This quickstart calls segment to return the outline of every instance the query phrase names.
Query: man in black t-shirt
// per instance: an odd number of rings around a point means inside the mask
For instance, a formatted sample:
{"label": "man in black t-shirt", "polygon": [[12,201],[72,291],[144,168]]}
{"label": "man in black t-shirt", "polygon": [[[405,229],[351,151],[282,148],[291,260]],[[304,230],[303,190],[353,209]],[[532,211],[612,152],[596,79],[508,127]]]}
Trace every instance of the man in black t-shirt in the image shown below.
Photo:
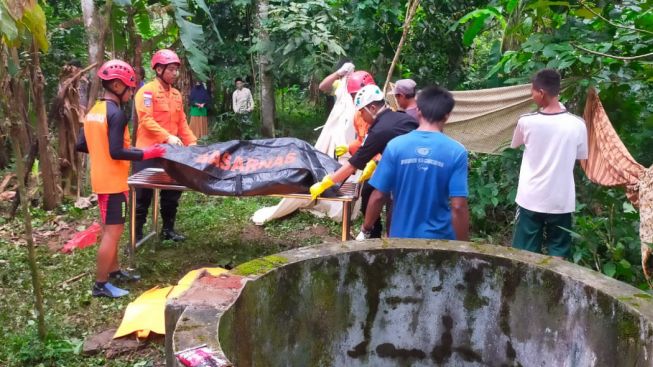
{"label": "man in black t-shirt", "polygon": [[[314,199],[336,183],[343,182],[358,169],[364,170],[358,182],[367,181],[372,175],[376,166],[375,157],[383,152],[388,142],[394,138],[414,130],[418,127],[418,122],[408,114],[400,112],[394,112],[386,106],[382,92],[377,85],[368,85],[361,89],[354,98],[355,107],[360,110],[362,116],[371,126],[362,146],[342,167],[332,174],[325,176],[323,180],[311,186],[310,193]],[[374,188],[364,183],[361,194],[363,215],[366,210],[368,199]],[[380,238],[382,230],[379,218],[375,224],[371,234],[371,238]]]}

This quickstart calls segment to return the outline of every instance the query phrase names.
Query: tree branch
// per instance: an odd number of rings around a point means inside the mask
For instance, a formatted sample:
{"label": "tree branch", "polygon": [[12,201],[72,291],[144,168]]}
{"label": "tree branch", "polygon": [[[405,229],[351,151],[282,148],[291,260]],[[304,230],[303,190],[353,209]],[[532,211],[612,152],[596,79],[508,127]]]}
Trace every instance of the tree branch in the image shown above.
{"label": "tree branch", "polygon": [[404,44],[414,16],[420,3],[420,0],[413,0],[408,2],[408,7],[404,24],[402,36],[398,45],[393,59],[388,72],[386,80],[383,87],[384,96],[388,86],[392,77],[396,64],[398,61],[403,44]]}
{"label": "tree branch", "polygon": [[97,66],[97,63],[94,63],[79,71],[74,75],[66,80],[65,80],[60,89],[60,94],[59,92],[57,98],[63,98],[63,93],[64,95],[65,91],[69,86],[71,84],[79,78],[79,77],[87,72]]}
{"label": "tree branch", "polygon": [[74,26],[83,25],[83,21],[82,17],[76,17],[78,18],[73,18],[65,21],[61,23],[56,27],[54,28],[59,29],[66,29],[74,27]]}
{"label": "tree branch", "polygon": [[653,35],[653,31],[650,31],[627,26],[615,23],[612,21],[606,18],[587,5],[586,5],[584,1],[579,1],[579,2],[582,6],[593,14],[609,24],[617,28],[626,29],[628,30],[640,32]]}
{"label": "tree branch", "polygon": [[149,39],[143,41],[142,46],[145,50],[150,50],[155,46],[162,40],[166,38],[168,35],[167,33],[170,28],[171,23],[169,23],[159,34]]}
{"label": "tree branch", "polygon": [[588,53],[600,56],[621,60],[625,61],[629,61],[647,58],[653,56],[653,52],[641,55],[631,56],[622,56],[612,55],[592,50],[586,48],[571,42],[570,43],[573,47]]}
{"label": "tree branch", "polygon": [[164,6],[160,4],[156,4],[151,6],[147,9],[151,12],[154,13],[161,15],[169,12],[174,10],[174,8],[172,4],[166,5]]}

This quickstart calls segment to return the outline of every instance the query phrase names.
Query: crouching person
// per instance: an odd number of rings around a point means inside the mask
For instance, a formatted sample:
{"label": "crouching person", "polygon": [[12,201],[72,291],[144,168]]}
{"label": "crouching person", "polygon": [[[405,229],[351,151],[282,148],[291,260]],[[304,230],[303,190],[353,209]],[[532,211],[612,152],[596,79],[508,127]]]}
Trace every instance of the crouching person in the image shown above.
{"label": "crouching person", "polygon": [[115,298],[127,295],[130,292],[112,285],[109,280],[139,280],[138,276],[130,274],[120,269],[118,259],[118,243],[123,232],[127,209],[128,188],[127,181],[130,165],[129,161],[138,161],[161,157],[165,154],[165,148],[157,145],[146,149],[131,149],[129,133],[127,127],[128,119],[121,107],[132,98],[136,84],[134,70],[130,65],[120,60],[111,60],[102,65],[98,71],[98,76],[102,81],[105,96],[98,100],[86,116],[77,144],[77,151],[89,153],[90,159],[92,189],[98,196],[103,232],[97,255],[96,281],[92,289],[92,295],[97,297],[102,296]]}
{"label": "crouching person", "polygon": [[454,100],[451,92],[439,87],[429,87],[422,90],[417,98],[417,113],[419,126],[416,130],[395,138],[388,143],[378,166],[369,183],[375,189],[370,198],[362,232],[370,231],[374,222],[379,215],[383,204],[391,194],[394,203],[389,237],[463,240],[469,240],[469,216],[467,200],[468,192],[468,155],[464,146],[443,133],[443,128],[454,106]]}

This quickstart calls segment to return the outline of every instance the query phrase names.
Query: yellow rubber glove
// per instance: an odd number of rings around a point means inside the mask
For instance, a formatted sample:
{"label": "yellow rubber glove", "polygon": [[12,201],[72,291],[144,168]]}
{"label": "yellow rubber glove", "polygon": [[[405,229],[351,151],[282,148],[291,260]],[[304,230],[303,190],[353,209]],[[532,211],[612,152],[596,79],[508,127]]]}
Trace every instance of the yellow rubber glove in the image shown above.
{"label": "yellow rubber glove", "polygon": [[316,183],[310,187],[310,191],[311,197],[314,200],[319,196],[325,191],[334,185],[333,181],[329,175],[326,175],[321,182]]}
{"label": "yellow rubber glove", "polygon": [[377,166],[377,165],[376,161],[372,160],[370,160],[366,165],[361,175],[358,180],[358,183],[362,183],[365,181],[369,180],[373,174]]}
{"label": "yellow rubber glove", "polygon": [[347,153],[348,153],[349,149],[347,145],[341,145],[335,147],[335,154],[337,158],[338,158]]}

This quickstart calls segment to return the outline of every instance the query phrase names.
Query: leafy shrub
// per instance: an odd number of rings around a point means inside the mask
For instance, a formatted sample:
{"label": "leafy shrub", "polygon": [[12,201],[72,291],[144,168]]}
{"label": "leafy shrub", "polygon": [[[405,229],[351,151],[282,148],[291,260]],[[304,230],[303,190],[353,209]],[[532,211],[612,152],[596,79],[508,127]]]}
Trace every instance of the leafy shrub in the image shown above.
{"label": "leafy shrub", "polygon": [[647,288],[643,275],[641,265],[640,244],[638,232],[639,220],[639,214],[625,196],[624,190],[602,188],[592,184],[584,176],[577,181],[579,196],[583,200],[578,206],[579,210],[575,217],[575,222],[571,232],[574,244],[572,251],[572,260],[576,263],[591,268],[604,274],[642,288]]}
{"label": "leafy shrub", "polygon": [[471,224],[473,236],[477,239],[496,244],[509,244],[513,229],[512,224],[516,207],[514,201],[516,195],[521,157],[521,150],[507,150],[501,155],[492,155],[471,153],[469,161],[470,168],[469,175],[469,200]]}

